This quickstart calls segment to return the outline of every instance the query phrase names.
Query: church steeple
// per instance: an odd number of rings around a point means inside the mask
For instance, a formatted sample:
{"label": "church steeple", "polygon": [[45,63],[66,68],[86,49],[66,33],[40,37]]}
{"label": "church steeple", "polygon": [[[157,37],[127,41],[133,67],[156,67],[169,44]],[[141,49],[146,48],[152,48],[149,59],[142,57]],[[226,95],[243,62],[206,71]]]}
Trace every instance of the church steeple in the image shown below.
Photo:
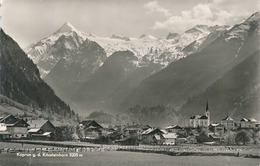
{"label": "church steeple", "polygon": [[209,107],[208,100],[207,100],[205,113],[205,117],[206,115],[208,119],[208,125],[210,125],[210,116]]}
{"label": "church steeple", "polygon": [[206,112],[209,112],[209,108],[208,101],[207,99],[206,108]]}

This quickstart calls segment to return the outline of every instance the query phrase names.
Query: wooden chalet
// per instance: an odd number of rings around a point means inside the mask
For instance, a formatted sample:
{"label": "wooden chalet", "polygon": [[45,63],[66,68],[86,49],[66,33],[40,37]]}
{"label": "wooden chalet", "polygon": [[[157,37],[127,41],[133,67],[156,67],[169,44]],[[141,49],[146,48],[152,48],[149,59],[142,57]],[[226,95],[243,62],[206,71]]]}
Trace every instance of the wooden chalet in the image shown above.
{"label": "wooden chalet", "polygon": [[[6,128],[6,132],[1,135],[5,135],[7,134],[11,137],[9,138],[17,139],[22,138],[26,138],[27,136],[27,129],[29,125],[29,124],[22,119],[17,118],[10,114],[10,115],[7,116],[0,120],[0,123],[5,124]],[[7,135],[6,137],[8,137]]]}
{"label": "wooden chalet", "polygon": [[51,133],[53,133],[55,129],[54,125],[48,120],[45,120],[42,119],[38,120],[32,120],[28,121],[29,127],[28,133],[30,138],[32,139],[39,140],[47,140],[51,137]]}
{"label": "wooden chalet", "polygon": [[164,135],[164,132],[157,128],[151,128],[147,130],[142,133],[142,143],[146,144],[150,144],[157,145],[163,144],[164,140],[163,133]]}

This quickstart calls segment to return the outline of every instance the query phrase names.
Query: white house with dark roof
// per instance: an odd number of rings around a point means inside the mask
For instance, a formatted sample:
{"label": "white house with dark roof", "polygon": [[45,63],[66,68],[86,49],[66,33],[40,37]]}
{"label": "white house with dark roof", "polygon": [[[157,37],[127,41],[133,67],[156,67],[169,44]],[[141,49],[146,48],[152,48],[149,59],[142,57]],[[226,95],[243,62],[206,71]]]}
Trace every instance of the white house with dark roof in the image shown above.
{"label": "white house with dark roof", "polygon": [[27,128],[29,125],[22,119],[17,118],[10,114],[10,115],[7,116],[1,119],[0,121],[1,125],[2,123],[3,129],[6,128],[6,131],[0,132],[2,133],[1,135],[7,134],[11,136],[12,138],[16,138],[27,137]]}
{"label": "white house with dark roof", "polygon": [[257,121],[253,118],[242,118],[240,121],[240,127],[243,128],[255,128],[257,123]]}
{"label": "white house with dark roof", "polygon": [[229,116],[225,117],[225,118],[221,120],[221,124],[225,126],[226,129],[230,130],[234,130],[236,126],[235,121],[230,117]]}
{"label": "white house with dark roof", "polygon": [[[11,134],[11,133],[7,131],[7,127],[5,123],[2,123],[0,122],[0,141],[5,140],[10,138]],[[3,117],[1,118],[0,116],[0,121],[4,118]]]}
{"label": "white house with dark roof", "polygon": [[164,140],[163,144],[166,145],[175,145],[176,144],[177,134],[175,133],[164,133],[166,134],[162,134],[162,135],[164,139]]}
{"label": "white house with dark roof", "polygon": [[192,127],[208,127],[210,124],[210,115],[208,103],[207,101],[205,113],[204,115],[194,115],[190,117],[190,121],[189,126]]}

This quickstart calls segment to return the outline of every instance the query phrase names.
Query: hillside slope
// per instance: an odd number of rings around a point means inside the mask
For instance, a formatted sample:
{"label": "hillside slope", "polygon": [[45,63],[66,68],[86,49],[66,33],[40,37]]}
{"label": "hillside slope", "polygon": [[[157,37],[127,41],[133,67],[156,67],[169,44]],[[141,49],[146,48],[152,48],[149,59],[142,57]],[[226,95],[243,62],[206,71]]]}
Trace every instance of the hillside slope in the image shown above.
{"label": "hillside slope", "polygon": [[217,81],[222,78],[232,69],[250,56],[259,49],[259,13],[255,13],[245,21],[235,26],[223,34],[199,52],[171,64],[163,70],[153,75],[142,82],[139,87],[134,90],[121,105],[121,109],[125,109],[133,106],[137,104],[148,106],[152,106],[162,104],[173,107],[178,110],[190,99],[203,93]]}
{"label": "hillside slope", "polygon": [[0,74],[1,81],[0,88],[0,93],[5,96],[21,104],[26,105],[43,112],[47,112],[53,115],[55,114],[59,117],[65,118],[71,116],[72,118],[75,114],[68,105],[63,102],[60,98],[56,96],[53,90],[40,78],[39,71],[34,63],[27,56],[19,46],[12,38],[5,34],[1,28],[0,33],[0,52],[1,50],[0,63],[1,67]]}

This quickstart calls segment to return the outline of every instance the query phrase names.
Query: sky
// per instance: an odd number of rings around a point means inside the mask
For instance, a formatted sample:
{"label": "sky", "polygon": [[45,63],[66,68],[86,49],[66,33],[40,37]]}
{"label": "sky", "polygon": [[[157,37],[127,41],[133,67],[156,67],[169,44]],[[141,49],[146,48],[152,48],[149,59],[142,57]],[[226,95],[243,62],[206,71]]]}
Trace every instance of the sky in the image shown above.
{"label": "sky", "polygon": [[138,37],[143,34],[150,34],[157,37],[165,36],[170,32],[175,32],[182,33],[186,30],[198,24],[217,25],[233,25],[240,22],[248,17],[255,12],[259,11],[259,0],[0,0],[1,7],[0,8],[0,27],[9,35],[17,41],[19,45],[23,48],[44,38],[50,35],[54,32],[66,22],[70,22],[73,26],[82,31],[88,33],[92,33],[99,36],[110,36],[114,34],[130,37]]}

